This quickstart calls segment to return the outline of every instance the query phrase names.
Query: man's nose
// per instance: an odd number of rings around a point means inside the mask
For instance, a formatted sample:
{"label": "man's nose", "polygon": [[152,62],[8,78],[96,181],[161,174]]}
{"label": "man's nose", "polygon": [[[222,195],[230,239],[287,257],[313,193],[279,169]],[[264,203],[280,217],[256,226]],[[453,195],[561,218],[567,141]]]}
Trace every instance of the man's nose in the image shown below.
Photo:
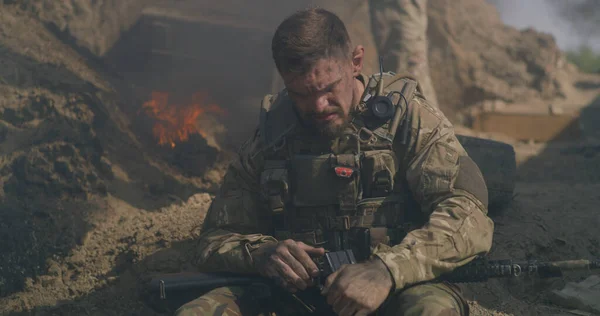
{"label": "man's nose", "polygon": [[315,112],[317,112],[317,113],[325,111],[329,104],[328,100],[326,96],[321,96],[316,98],[314,106],[315,106]]}

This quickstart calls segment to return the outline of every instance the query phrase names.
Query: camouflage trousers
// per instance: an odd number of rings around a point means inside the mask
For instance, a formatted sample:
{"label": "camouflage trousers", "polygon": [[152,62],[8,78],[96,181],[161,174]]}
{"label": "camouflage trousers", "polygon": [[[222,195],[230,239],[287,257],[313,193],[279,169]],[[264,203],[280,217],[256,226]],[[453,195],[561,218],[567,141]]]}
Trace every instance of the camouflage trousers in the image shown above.
{"label": "camouflage trousers", "polygon": [[384,70],[399,73],[410,73],[416,77],[426,97],[435,108],[439,106],[430,73],[428,58],[428,51],[427,30],[428,26],[427,7],[427,0],[369,0],[369,8],[372,32],[378,52],[383,58]]}
{"label": "camouflage trousers", "polygon": [[[309,301],[286,293],[270,293],[267,299],[264,290],[250,287],[225,287],[215,289],[194,300],[183,305],[176,312],[176,316],[197,316],[204,315],[235,316],[248,315],[252,316],[289,315],[299,316],[318,315],[335,315],[331,309],[320,309],[320,312],[311,312],[303,306]],[[464,316],[469,314],[469,309],[459,289],[454,285],[443,283],[431,283],[411,287],[389,298],[374,315],[381,316]],[[318,296],[323,302],[318,302],[316,306],[326,306],[325,298]]]}

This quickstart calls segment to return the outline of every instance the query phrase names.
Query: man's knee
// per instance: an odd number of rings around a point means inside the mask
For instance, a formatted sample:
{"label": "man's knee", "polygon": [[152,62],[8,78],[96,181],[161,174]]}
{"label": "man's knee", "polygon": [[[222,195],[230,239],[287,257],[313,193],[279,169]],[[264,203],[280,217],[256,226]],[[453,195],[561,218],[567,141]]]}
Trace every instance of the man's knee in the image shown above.
{"label": "man's knee", "polygon": [[394,316],[398,315],[407,316],[419,315],[426,316],[464,316],[468,315],[468,306],[462,296],[459,289],[452,285],[439,283],[437,284],[428,284],[420,285],[409,288],[392,298],[389,303],[384,306],[382,315],[387,316]]}
{"label": "man's knee", "polygon": [[254,315],[258,313],[258,307],[255,301],[253,303],[253,298],[248,295],[247,290],[241,287],[224,287],[215,289],[194,300],[187,303],[180,307],[175,313],[176,316],[190,316],[213,315],[233,316],[248,315]]}

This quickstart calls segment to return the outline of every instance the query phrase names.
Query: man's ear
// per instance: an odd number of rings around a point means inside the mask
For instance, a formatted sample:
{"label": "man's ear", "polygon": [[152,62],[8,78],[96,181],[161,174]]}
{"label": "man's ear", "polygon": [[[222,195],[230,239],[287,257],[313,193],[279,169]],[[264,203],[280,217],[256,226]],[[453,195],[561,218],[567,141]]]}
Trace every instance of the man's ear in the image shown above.
{"label": "man's ear", "polygon": [[354,48],[352,55],[353,76],[358,76],[361,72],[363,67],[364,59],[364,47],[361,45],[359,45]]}

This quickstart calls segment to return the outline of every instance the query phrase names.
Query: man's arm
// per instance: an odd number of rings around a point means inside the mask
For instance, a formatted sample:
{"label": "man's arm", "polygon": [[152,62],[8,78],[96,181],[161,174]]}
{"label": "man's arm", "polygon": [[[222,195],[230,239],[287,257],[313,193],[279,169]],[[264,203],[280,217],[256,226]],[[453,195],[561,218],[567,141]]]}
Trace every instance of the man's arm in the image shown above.
{"label": "man's arm", "polygon": [[422,99],[416,99],[412,104],[411,142],[403,164],[409,186],[422,211],[429,216],[429,220],[423,227],[410,232],[401,243],[392,247],[381,245],[375,249],[374,255],[382,260],[390,272],[394,282],[393,290],[398,291],[411,284],[431,280],[441,275],[469,262],[478,255],[488,252],[491,247],[493,231],[493,222],[487,215],[487,188],[478,167],[468,156],[466,152],[455,136],[452,125],[439,110],[433,108]]}
{"label": "man's arm", "polygon": [[205,272],[228,271],[242,273],[256,273],[250,253],[260,245],[271,242],[276,243],[276,239],[265,234],[271,231],[266,208],[261,200],[260,193],[259,179],[262,166],[260,136],[256,132],[240,149],[235,159],[228,168],[219,192],[213,201],[209,209],[204,222],[197,250],[197,265]]}

